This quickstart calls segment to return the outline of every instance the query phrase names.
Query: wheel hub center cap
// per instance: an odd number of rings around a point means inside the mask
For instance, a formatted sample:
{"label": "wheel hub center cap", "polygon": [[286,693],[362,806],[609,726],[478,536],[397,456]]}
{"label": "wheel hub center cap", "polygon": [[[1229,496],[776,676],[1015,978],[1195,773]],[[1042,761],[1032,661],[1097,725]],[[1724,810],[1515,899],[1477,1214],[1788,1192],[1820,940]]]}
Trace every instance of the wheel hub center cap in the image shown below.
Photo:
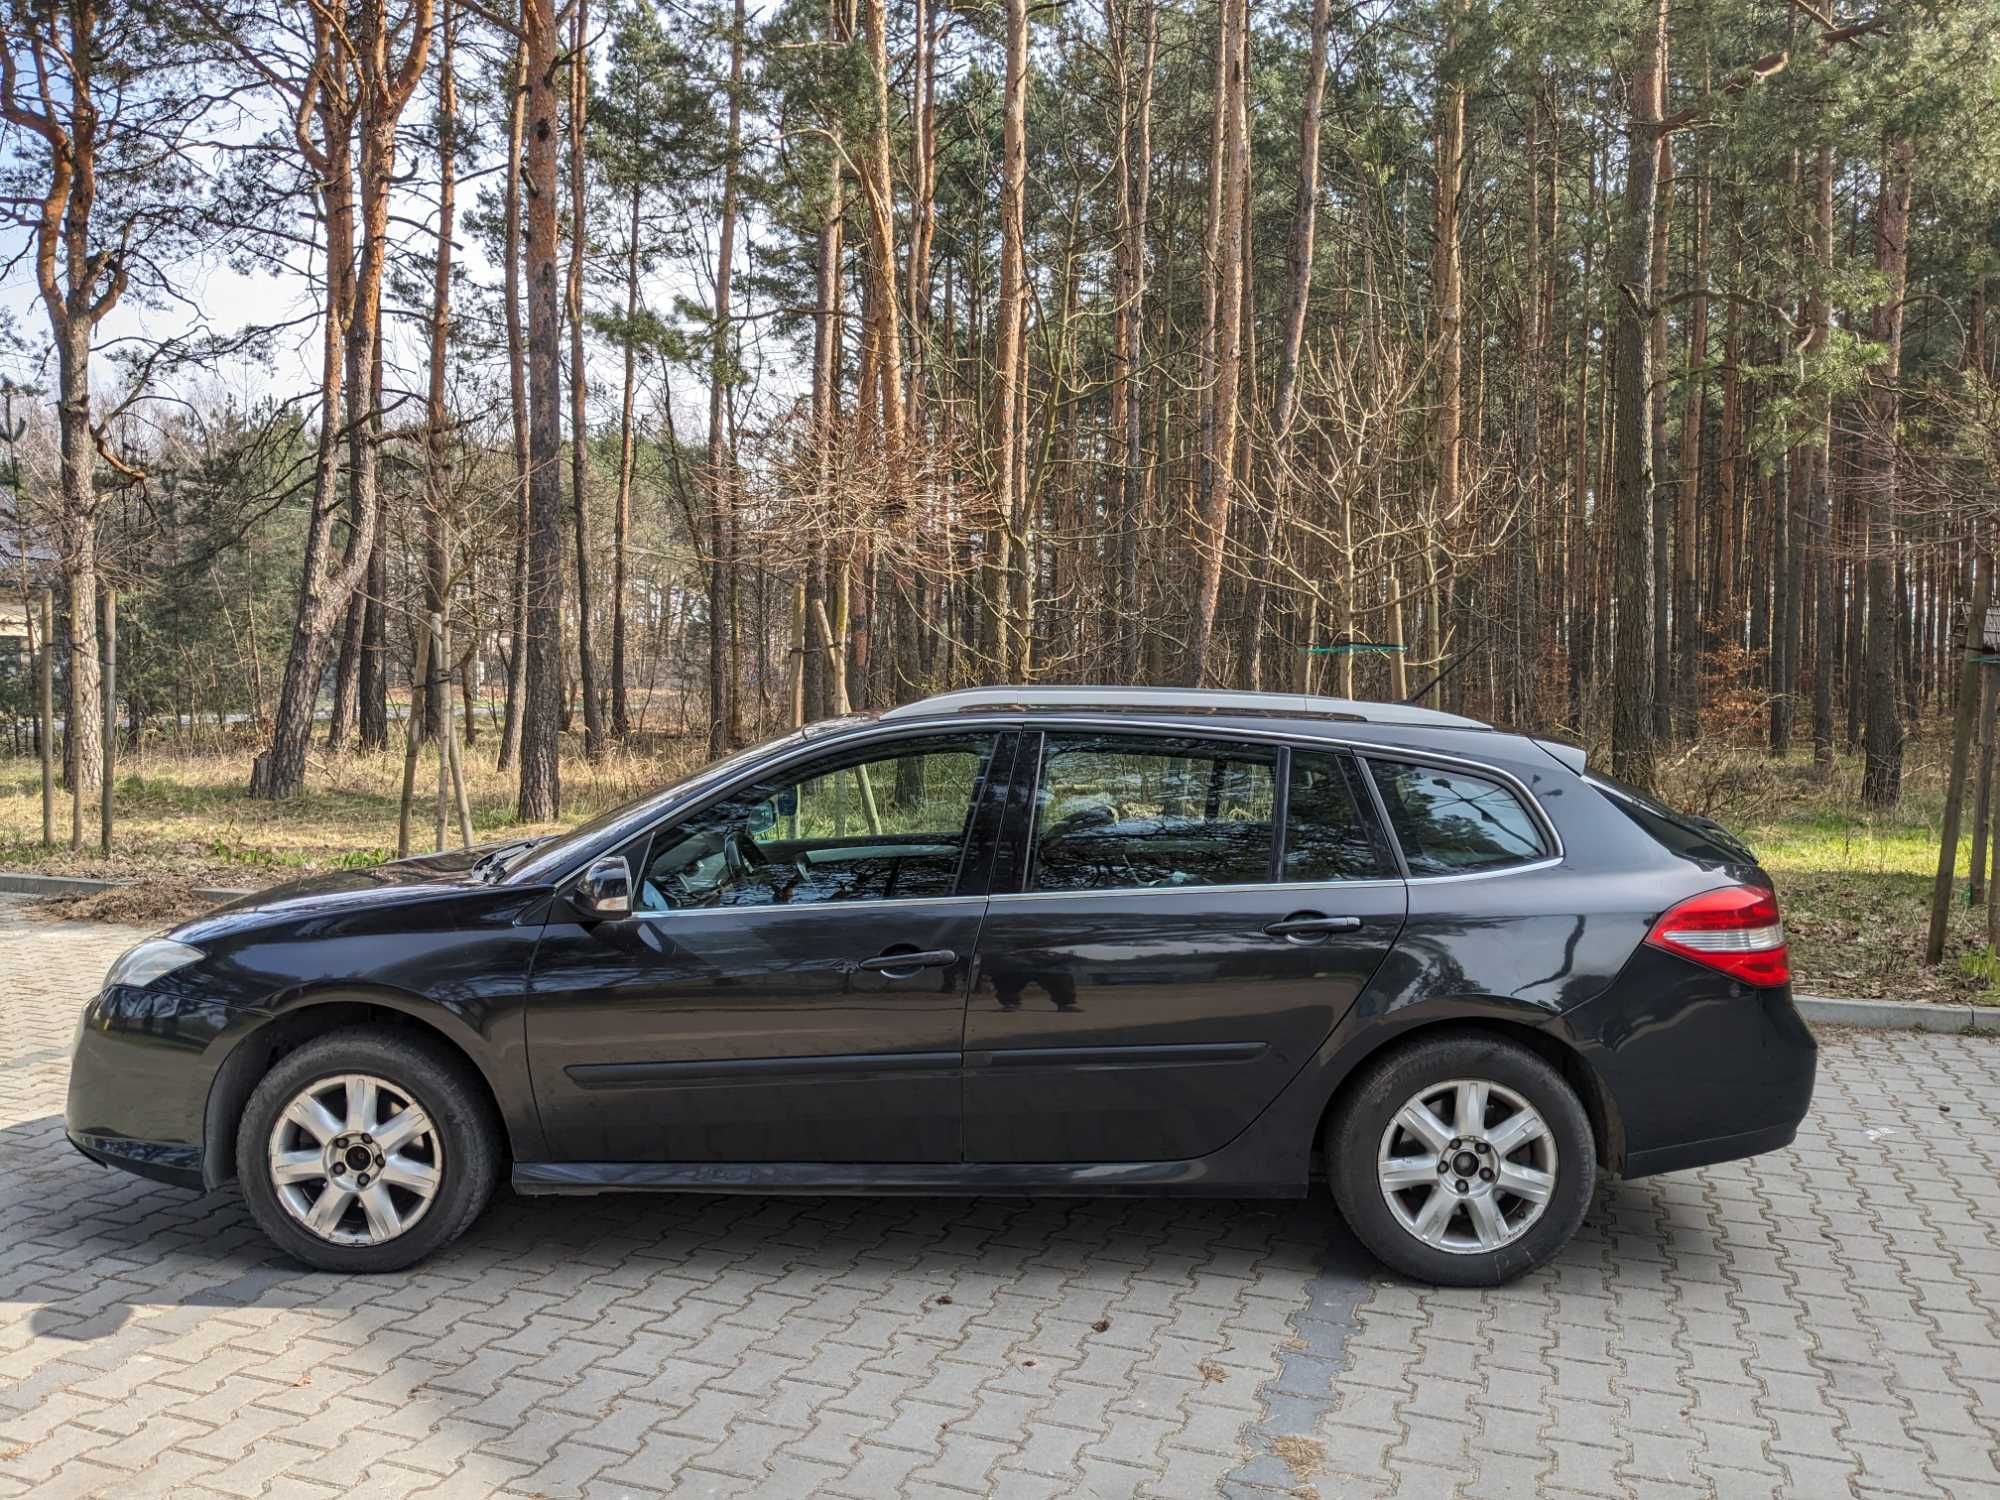
{"label": "wheel hub center cap", "polygon": [[372,1155],[365,1145],[352,1145],[345,1151],[345,1159],[348,1166],[357,1171],[365,1168],[371,1163]]}
{"label": "wheel hub center cap", "polygon": [[1460,1176],[1471,1176],[1477,1172],[1479,1164],[1477,1157],[1471,1151],[1460,1151],[1452,1160],[1452,1166],[1455,1173]]}

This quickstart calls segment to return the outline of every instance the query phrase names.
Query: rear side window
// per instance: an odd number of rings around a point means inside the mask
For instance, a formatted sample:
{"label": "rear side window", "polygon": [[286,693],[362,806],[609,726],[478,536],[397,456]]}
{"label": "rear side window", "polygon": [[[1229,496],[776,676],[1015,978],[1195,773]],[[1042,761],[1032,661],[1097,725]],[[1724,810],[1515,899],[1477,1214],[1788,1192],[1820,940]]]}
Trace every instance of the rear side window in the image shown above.
{"label": "rear side window", "polygon": [[1277,755],[1267,748],[1206,740],[1078,733],[1046,736],[1034,821],[1033,863],[1027,890],[1068,891],[1264,883],[1271,878]]}
{"label": "rear side window", "polygon": [[1369,818],[1364,818],[1355,793],[1366,794],[1349,779],[1348,757],[1335,753],[1293,751],[1290,761],[1282,879],[1287,882],[1317,882],[1377,878],[1392,875]]}
{"label": "rear side window", "polygon": [[1583,779],[1606,795],[1606,799],[1659,844],[1680,857],[1702,863],[1721,865],[1757,864],[1756,855],[1745,842],[1715,821],[1676,811],[1644,793],[1604,773],[1591,771]]}
{"label": "rear side window", "polygon": [[1514,793],[1496,781],[1459,771],[1419,764],[1380,760],[1370,757],[1367,762],[1412,876],[1448,875],[1499,869],[1543,858],[1550,852],[1538,824]]}

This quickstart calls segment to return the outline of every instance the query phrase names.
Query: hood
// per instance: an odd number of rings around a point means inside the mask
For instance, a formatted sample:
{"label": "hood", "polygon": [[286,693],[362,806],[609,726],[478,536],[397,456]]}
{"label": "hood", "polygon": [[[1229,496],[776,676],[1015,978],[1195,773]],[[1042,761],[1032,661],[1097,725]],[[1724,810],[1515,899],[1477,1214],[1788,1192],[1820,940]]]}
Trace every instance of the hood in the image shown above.
{"label": "hood", "polygon": [[290,917],[336,913],[366,906],[393,904],[484,888],[485,878],[471,874],[474,862],[496,844],[415,856],[371,866],[330,871],[279,884],[231,901],[174,929],[173,936],[194,942],[222,926],[234,927],[253,914]]}

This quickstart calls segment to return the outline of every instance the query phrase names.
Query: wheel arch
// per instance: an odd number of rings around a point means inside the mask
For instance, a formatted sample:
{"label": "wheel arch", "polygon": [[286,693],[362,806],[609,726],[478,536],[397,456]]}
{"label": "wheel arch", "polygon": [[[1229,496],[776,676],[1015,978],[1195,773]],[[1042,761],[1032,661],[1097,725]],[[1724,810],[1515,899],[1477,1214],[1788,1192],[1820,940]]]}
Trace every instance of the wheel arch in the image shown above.
{"label": "wheel arch", "polygon": [[346,1027],[367,1026],[428,1036],[462,1061],[484,1095],[500,1133],[502,1150],[509,1158],[516,1153],[518,1132],[484,1059],[459,1030],[477,1038],[455,1015],[420,997],[382,988],[343,987],[299,994],[274,1015],[237,1039],[210,1084],[203,1120],[202,1172],[205,1187],[212,1189],[235,1177],[235,1136],[250,1095],[275,1062],[309,1040]]}
{"label": "wheel arch", "polygon": [[1599,1166],[1614,1173],[1622,1167],[1625,1155],[1623,1125],[1613,1096],[1580,1050],[1545,1025],[1535,1024],[1504,1012],[1426,1018],[1374,1038],[1372,1043],[1352,1056],[1321,1106],[1314,1123],[1310,1149],[1317,1154],[1330,1118],[1370,1065],[1393,1052],[1445,1035],[1485,1034],[1520,1046],[1550,1063],[1576,1092],[1589,1118]]}

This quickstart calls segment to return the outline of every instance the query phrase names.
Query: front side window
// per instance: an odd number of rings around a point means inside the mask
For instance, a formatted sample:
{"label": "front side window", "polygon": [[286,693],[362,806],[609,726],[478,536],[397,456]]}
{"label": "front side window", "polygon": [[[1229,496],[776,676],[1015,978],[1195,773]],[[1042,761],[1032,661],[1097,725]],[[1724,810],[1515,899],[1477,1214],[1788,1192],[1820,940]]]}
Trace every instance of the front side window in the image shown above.
{"label": "front side window", "polygon": [[1290,761],[1282,877],[1285,882],[1322,882],[1393,877],[1370,820],[1363,817],[1355,796],[1366,791],[1350,780],[1348,757],[1340,753],[1293,751]]}
{"label": "front side window", "polygon": [[950,896],[956,887],[976,803],[991,760],[994,736],[981,735],[847,751],[760,781],[653,835],[640,877],[636,906],[642,910],[805,904]]}
{"label": "front side window", "polygon": [[1386,805],[1390,821],[1412,876],[1461,874],[1502,868],[1543,858],[1549,851],[1539,826],[1515,794],[1499,783],[1467,773],[1427,765],[1370,759],[1367,764]]}
{"label": "front side window", "polygon": [[1271,880],[1276,754],[1268,748],[1196,739],[1063,732],[1046,736],[1034,815],[1034,846],[1028,890],[1061,891],[1252,884]]}

